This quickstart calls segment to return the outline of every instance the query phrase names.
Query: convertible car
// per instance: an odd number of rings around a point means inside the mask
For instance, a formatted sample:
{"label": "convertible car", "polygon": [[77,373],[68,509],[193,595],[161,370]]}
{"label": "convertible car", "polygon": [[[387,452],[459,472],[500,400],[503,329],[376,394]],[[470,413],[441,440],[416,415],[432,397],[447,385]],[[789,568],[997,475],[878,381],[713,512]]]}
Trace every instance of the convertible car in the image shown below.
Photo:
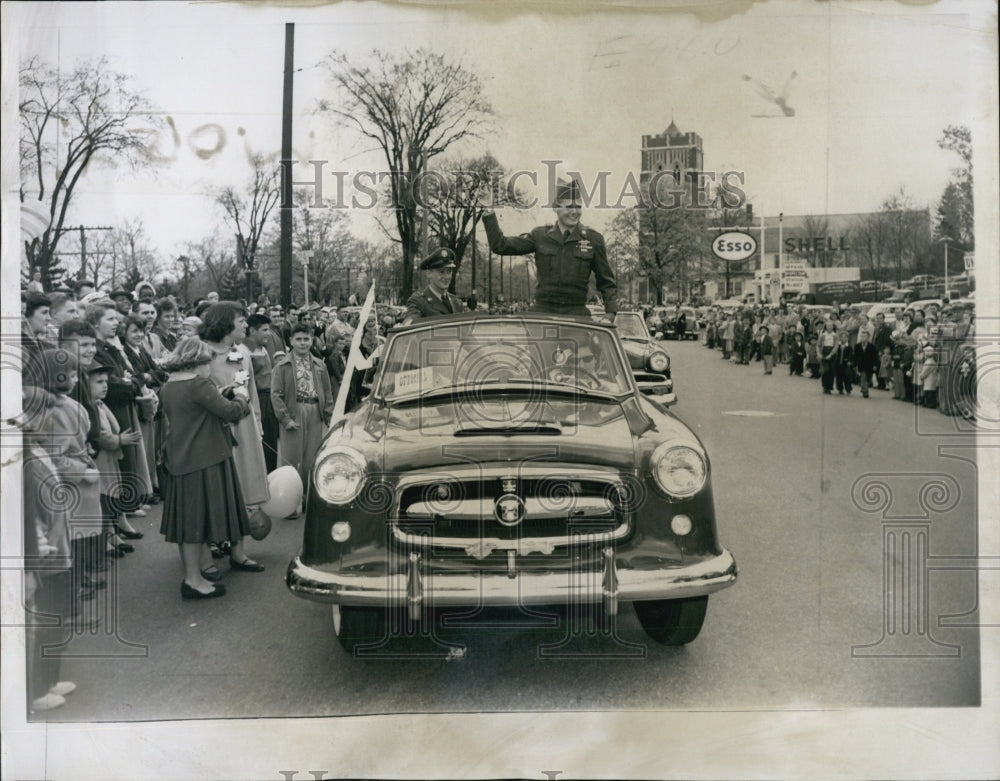
{"label": "convertible car", "polygon": [[334,630],[342,647],[356,656],[385,643],[402,627],[427,626],[441,611],[549,605],[614,617],[622,602],[632,602],[641,627],[657,642],[677,646],[694,640],[703,625],[709,595],[736,582],[736,560],[717,540],[709,457],[695,434],[655,399],[640,392],[615,327],[579,318],[468,315],[424,320],[391,331],[367,398],[328,432],[308,481],[303,544],[286,572],[287,587],[297,596],[331,605]]}

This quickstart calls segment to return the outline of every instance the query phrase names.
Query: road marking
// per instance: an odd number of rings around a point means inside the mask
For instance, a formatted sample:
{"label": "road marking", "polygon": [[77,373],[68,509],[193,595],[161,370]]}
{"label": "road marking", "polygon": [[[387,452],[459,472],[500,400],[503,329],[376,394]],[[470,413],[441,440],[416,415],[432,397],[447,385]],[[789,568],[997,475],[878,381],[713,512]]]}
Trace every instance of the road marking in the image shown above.
{"label": "road marking", "polygon": [[762,410],[733,410],[729,411],[723,411],[722,414],[727,415],[749,417],[773,417],[786,416],[788,413],[778,413]]}

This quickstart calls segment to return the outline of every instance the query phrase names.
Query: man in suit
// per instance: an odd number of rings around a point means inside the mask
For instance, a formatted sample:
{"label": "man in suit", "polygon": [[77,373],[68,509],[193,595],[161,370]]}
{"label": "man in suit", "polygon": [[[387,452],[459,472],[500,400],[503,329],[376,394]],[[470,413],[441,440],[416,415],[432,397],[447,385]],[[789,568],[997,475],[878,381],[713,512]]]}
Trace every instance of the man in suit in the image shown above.
{"label": "man in suit", "polygon": [[589,282],[592,274],[604,303],[606,317],[613,321],[617,308],[616,284],[614,274],[607,259],[605,242],[602,234],[580,224],[582,205],[578,182],[564,180],[558,184],[553,209],[556,215],[556,223],[534,228],[530,233],[515,237],[504,236],[492,208],[485,208],[483,221],[492,251],[501,255],[522,255],[534,253],[537,279],[534,304],[529,311],[588,317],[592,316],[586,305]]}
{"label": "man in suit", "polygon": [[460,298],[448,292],[455,264],[453,250],[443,247],[434,251],[421,262],[419,270],[427,272],[428,285],[412,294],[407,301],[407,308],[404,323],[409,323],[416,319],[447,315],[462,312],[466,309]]}

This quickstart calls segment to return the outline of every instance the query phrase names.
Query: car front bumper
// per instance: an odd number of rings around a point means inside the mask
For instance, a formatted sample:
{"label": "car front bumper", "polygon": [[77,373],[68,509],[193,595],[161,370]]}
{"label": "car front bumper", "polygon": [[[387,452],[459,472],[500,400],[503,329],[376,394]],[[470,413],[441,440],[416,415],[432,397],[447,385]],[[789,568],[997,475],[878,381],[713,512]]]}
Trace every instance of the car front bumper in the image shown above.
{"label": "car front bumper", "polygon": [[633,372],[637,386],[644,395],[655,397],[657,401],[668,406],[677,402],[677,398],[674,392],[672,379],[664,375],[647,372]]}
{"label": "car front bumper", "polygon": [[609,614],[616,614],[619,600],[632,601],[675,599],[706,595],[735,584],[737,568],[734,557],[724,548],[719,555],[685,566],[667,567],[644,558],[641,567],[625,560],[620,567],[612,547],[608,547],[591,567],[541,570],[517,569],[513,559],[507,572],[476,570],[454,572],[426,571],[418,552],[411,552],[400,571],[387,574],[329,572],[305,565],[298,556],[290,562],[286,575],[286,585],[297,596],[318,602],[355,606],[407,608],[411,618],[418,619],[423,607],[500,606],[601,603]]}

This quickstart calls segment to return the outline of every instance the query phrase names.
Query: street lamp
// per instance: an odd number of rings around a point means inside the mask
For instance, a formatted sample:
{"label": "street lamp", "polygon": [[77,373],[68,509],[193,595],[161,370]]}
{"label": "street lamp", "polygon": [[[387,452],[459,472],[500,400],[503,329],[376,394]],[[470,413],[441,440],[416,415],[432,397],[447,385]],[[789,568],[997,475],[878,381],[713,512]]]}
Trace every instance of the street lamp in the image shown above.
{"label": "street lamp", "polygon": [[301,260],[304,270],[304,302],[305,306],[309,306],[309,294],[308,271],[309,263],[314,254],[312,250],[306,250],[301,253]]}

